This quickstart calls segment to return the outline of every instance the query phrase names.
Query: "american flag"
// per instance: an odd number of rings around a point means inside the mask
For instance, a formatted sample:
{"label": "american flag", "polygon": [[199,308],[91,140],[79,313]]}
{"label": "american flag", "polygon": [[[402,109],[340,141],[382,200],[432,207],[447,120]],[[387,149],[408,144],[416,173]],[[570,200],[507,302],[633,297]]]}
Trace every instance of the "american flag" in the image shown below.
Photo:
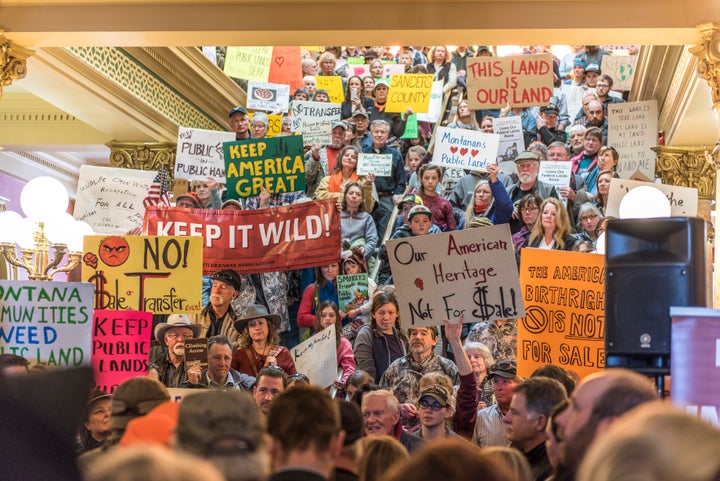
{"label": "american flag", "polygon": [[167,173],[164,167],[161,167],[149,188],[148,192],[148,196],[144,199],[143,203],[145,207],[163,205],[169,206],[170,204],[169,187]]}

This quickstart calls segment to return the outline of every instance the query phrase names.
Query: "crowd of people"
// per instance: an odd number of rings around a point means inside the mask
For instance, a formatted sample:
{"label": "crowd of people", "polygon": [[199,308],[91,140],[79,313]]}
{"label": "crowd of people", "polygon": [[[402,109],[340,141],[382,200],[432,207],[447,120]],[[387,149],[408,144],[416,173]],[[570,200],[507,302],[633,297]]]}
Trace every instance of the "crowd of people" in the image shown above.
{"label": "crowd of people", "polygon": [[[317,59],[309,54],[302,60],[303,86],[292,94],[294,100],[329,101],[329,93],[317,89],[315,76],[340,75],[346,88],[341,120],[332,124],[331,143],[308,146],[305,155],[306,191],[273,194],[267,191],[240,201],[224,199],[223,187],[213,180],[191,183],[189,191],[175,198],[176,206],[195,209],[262,209],[326,198],[337,199],[342,235],[337,262],[309,269],[241,275],[228,268],[203,278],[203,312],[155,317],[153,346],[147,375],[127,380],[111,393],[92,391],[85,403],[73,446],[37,455],[72,463],[72,478],[92,481],[188,479],[199,480],[465,480],[540,481],[634,479],[680,479],[716,481],[720,478],[720,431],[661,403],[645,377],[615,368],[580,379],[557,365],[546,365],[524,379],[517,374],[517,322],[513,318],[463,325],[463,318],[444,321],[443,326],[403,328],[384,240],[508,223],[516,247],[594,252],[604,224],[609,185],[620,159],[617,150],[607,144],[607,104],[623,100],[609,93],[614,80],[601,72],[602,56],[609,53],[598,46],[575,46],[564,59],[555,59],[555,91],[548,106],[472,111],[464,99],[468,56],[493,56],[491,47],[402,47],[395,56],[384,47],[327,47]],[[483,172],[446,169],[433,162],[432,124],[419,127],[417,138],[402,139],[411,108],[401,114],[385,112],[388,90],[382,62],[403,63],[406,72],[427,72],[443,83],[443,92],[460,97],[456,116],[438,122],[451,128],[492,132],[492,117],[521,115],[526,146],[514,160],[516,171],[504,172],[494,163]],[[333,385],[317,387],[296,368],[289,348],[334,325],[338,375]],[[25,406],[10,387],[30,369],[26,359],[3,353],[0,366],[0,405],[9,409]],[[229,123],[238,140],[264,138],[268,131],[268,115],[238,106],[229,111]],[[338,275],[368,273],[368,300],[346,311],[339,309]],[[570,185],[558,188],[538,180],[539,165],[546,160],[571,162],[573,175]],[[362,153],[390,154],[392,161],[391,175],[357,174],[358,155]],[[207,368],[186,364],[186,341],[207,337]],[[586,87],[582,110],[570,120],[561,83]],[[347,75],[349,58],[361,56],[369,66],[367,78]],[[186,388],[181,402],[171,398],[170,389]],[[527,47],[527,53],[547,52],[547,46]]]}

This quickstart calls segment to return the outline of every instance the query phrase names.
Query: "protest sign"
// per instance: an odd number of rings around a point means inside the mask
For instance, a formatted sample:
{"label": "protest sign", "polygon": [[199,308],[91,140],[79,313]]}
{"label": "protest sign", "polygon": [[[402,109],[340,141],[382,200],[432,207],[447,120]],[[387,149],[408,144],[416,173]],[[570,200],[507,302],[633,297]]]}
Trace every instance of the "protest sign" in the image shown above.
{"label": "protest sign", "polygon": [[97,388],[109,393],[114,391],[121,383],[130,378],[147,375],[150,350],[150,340],[153,334],[152,316],[151,312],[107,310],[97,309],[94,313],[92,332],[92,366],[94,371]]}
{"label": "protest sign", "polygon": [[307,375],[311,383],[324,388],[332,385],[337,378],[338,369],[336,343],[335,325],[331,325],[290,350],[297,371]]}
{"label": "protest sign", "polygon": [[223,144],[226,169],[228,199],[234,199],[258,195],[263,187],[273,194],[305,190],[303,138],[299,136],[278,136],[278,137],[227,142]]}
{"label": "protest sign", "polygon": [[684,408],[689,415],[698,417],[713,424],[716,428],[720,428],[720,310],[697,307],[670,307],[670,314],[672,318],[671,333],[671,399],[673,403]]}
{"label": "protest sign", "polygon": [[349,62],[348,68],[349,76],[357,76],[363,78],[370,75],[369,69],[369,65],[365,64],[358,64]]}
{"label": "protest sign", "polygon": [[175,178],[206,181],[209,177],[220,183],[225,183],[225,166],[222,143],[235,140],[235,132],[229,132],[213,131],[180,127],[178,132],[178,136],[175,169]]}
{"label": "protest sign", "polygon": [[314,144],[323,145],[329,145],[332,141],[332,121],[324,120],[308,121],[302,122],[299,132],[302,136],[303,144],[305,146],[310,146]]}
{"label": "protest sign", "polygon": [[433,163],[450,167],[485,172],[487,164],[496,163],[499,141],[499,135],[463,129],[456,129],[439,126],[436,130],[436,140]]}
{"label": "protest sign", "polygon": [[270,83],[253,81],[249,81],[247,95],[247,108],[272,112],[288,112],[290,94],[288,85]]}
{"label": "protest sign", "polygon": [[202,237],[114,236],[85,236],[84,241],[84,253],[82,263],[82,279],[94,285],[94,305],[96,309],[148,311],[157,314],[186,313],[197,313],[202,309],[201,296],[202,278]]}
{"label": "protest sign", "polygon": [[356,57],[348,57],[347,60],[348,64],[353,65],[364,65],[365,61],[364,56],[360,56]]}
{"label": "protest sign", "polygon": [[678,216],[695,217],[697,213],[698,193],[697,188],[675,186],[655,183],[653,182],[644,182],[626,179],[618,179],[612,178],[610,184],[607,204],[604,215],[619,218],[619,206],[624,196],[631,190],[640,186],[648,186],[656,188],[665,194],[670,204],[671,210],[671,216]]}
{"label": "protest sign", "polygon": [[520,152],[525,151],[525,145],[522,124],[522,120],[520,116],[511,116],[511,117],[492,118],[493,128],[493,132],[499,136],[497,162],[513,162]]}
{"label": "protest sign", "polygon": [[437,122],[440,117],[441,112],[443,108],[443,80],[433,82],[431,90],[430,100],[427,113],[419,113],[416,120],[433,123]]}
{"label": "protest sign", "polygon": [[267,46],[242,47],[240,46],[228,46],[226,52],[224,67],[224,73],[231,77],[248,80],[252,80],[260,82],[268,82],[273,47]]}
{"label": "protest sign", "polygon": [[[582,98],[586,91],[583,87],[563,84],[561,87],[562,91],[565,93],[567,101],[567,109],[570,122],[571,126],[582,108]],[[569,126],[566,127],[569,131]]]}
{"label": "protest sign", "polygon": [[76,367],[90,364],[91,354],[92,320],[93,311],[92,304],[93,291],[92,285],[85,283],[59,282],[17,281],[0,280],[0,354],[14,354],[26,358],[29,362],[50,366]]}
{"label": "protest sign", "polygon": [[603,255],[531,248],[521,249],[520,282],[522,286],[522,297],[525,307],[525,317],[518,319],[517,367],[519,376],[528,377],[537,368],[551,363],[576,372],[581,378],[591,373],[603,370],[605,365],[604,337],[605,305],[605,259]]}
{"label": "protest sign", "polygon": [[350,310],[357,309],[368,300],[368,273],[361,273],[357,274],[337,275],[337,290],[340,310],[344,312],[349,312]]}
{"label": "protest sign", "polygon": [[621,178],[626,178],[638,169],[651,178],[655,177],[655,163],[656,155],[650,148],[657,146],[658,118],[657,104],[655,100],[627,103],[613,103],[608,105],[608,145],[614,146],[620,155],[617,171]]}
{"label": "protest sign", "polygon": [[[268,129],[266,137],[270,138],[282,134],[282,121],[283,117],[282,115],[268,114]],[[250,119],[252,120],[253,113],[250,113]],[[231,140],[235,140],[234,136]],[[222,181],[225,182],[225,180]]]}
{"label": "protest sign", "polygon": [[382,154],[360,153],[358,157],[356,172],[359,175],[368,175],[369,173],[373,173],[377,176],[388,176],[392,175],[392,169],[393,163],[392,154]]}
{"label": "protest sign", "polygon": [[553,60],[551,54],[537,54],[533,55],[518,55],[503,57],[476,57],[467,59],[467,74],[468,96],[469,105],[471,109],[492,109],[504,107],[508,104],[513,107],[523,107],[547,105],[553,94]]}
{"label": "protest sign", "polygon": [[343,89],[342,77],[337,75],[325,76],[315,75],[316,83],[316,89],[318,90],[323,89],[327,91],[331,102],[334,103],[342,103],[345,99],[345,93]]}
{"label": "protest sign", "polygon": [[632,85],[636,62],[638,57],[635,55],[631,56],[613,55],[606,55],[602,57],[601,66],[602,73],[609,75],[613,80],[613,84],[612,88],[617,91],[629,91]]}
{"label": "protest sign", "polygon": [[429,74],[396,74],[391,77],[387,101],[385,108],[385,112],[395,112],[404,113],[410,106],[415,113],[428,113],[433,81],[433,75]]}
{"label": "protest sign", "polygon": [[298,88],[303,86],[302,79],[302,60],[299,47],[295,46],[275,46],[272,50],[272,58],[267,82],[278,84],[284,84],[289,86],[290,91],[294,92]]}
{"label": "protest sign", "polygon": [[336,121],[340,121],[341,113],[341,105],[337,103],[314,102],[308,101],[301,101],[293,100],[291,108],[291,116],[292,122],[291,127],[291,131],[296,132],[300,131],[302,123],[306,121],[315,121],[319,120]]}
{"label": "protest sign", "polygon": [[[538,180],[544,183],[554,186],[559,193],[559,187],[569,187],[572,176],[572,162],[568,161],[541,161],[538,176]],[[566,206],[567,204],[567,199],[561,199]]]}
{"label": "protest sign", "polygon": [[413,113],[407,117],[405,129],[403,135],[400,137],[403,139],[414,139],[418,138],[418,118],[417,114]]}
{"label": "protest sign", "polygon": [[247,211],[225,210],[220,211],[197,209],[193,210],[171,207],[149,208],[143,223],[144,231],[152,235],[175,236],[202,236],[204,249],[202,258],[204,274],[209,275],[221,269],[233,269],[242,274],[279,271],[324,265],[338,262],[341,239],[339,216],[334,198],[274,208]]}
{"label": "protest sign", "polygon": [[490,321],[523,316],[524,311],[518,279],[515,253],[508,224],[496,226],[396,239],[387,241],[387,251],[399,299],[403,300],[400,305],[400,319],[405,328],[424,326],[440,325],[443,319],[454,319],[464,312],[464,322]]}
{"label": "protest sign", "polygon": [[144,200],[148,197],[148,192],[158,172],[130,169],[81,165],[80,169],[74,213],[74,218],[86,222],[97,232],[112,234],[124,234],[141,226],[145,210]]}
{"label": "protest sign", "polygon": [[384,65],[383,78],[390,79],[393,75],[404,74],[405,72],[405,65],[398,64],[393,61],[383,61]]}
{"label": "protest sign", "polygon": [[185,360],[184,362],[185,372],[197,365],[202,369],[207,369],[208,365],[208,338],[196,338],[185,340]]}

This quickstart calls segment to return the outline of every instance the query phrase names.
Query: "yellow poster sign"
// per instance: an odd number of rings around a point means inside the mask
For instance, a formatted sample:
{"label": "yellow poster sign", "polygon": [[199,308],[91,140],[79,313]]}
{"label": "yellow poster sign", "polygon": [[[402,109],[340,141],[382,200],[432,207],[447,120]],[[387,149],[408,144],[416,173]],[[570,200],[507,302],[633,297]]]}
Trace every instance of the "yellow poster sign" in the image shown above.
{"label": "yellow poster sign", "polygon": [[519,376],[528,377],[536,368],[549,364],[554,364],[575,372],[582,377],[605,368],[604,336],[605,276],[604,255],[526,248],[521,251],[520,280],[526,317],[518,319],[517,367]]}
{"label": "yellow poster sign", "polygon": [[82,263],[82,280],[94,285],[94,309],[100,309],[148,311],[157,314],[184,313],[197,313],[201,311],[203,232],[193,232],[193,225],[187,225],[188,236],[176,237],[162,236],[85,236]]}
{"label": "yellow poster sign", "polygon": [[223,71],[230,77],[261,82],[267,82],[269,77],[272,53],[272,47],[268,46],[248,47],[242,47],[228,46]]}
{"label": "yellow poster sign", "polygon": [[345,94],[343,89],[342,78],[339,76],[315,76],[318,90],[323,89],[327,91],[330,98],[330,103],[342,103],[345,99]]}
{"label": "yellow poster sign", "polygon": [[391,112],[405,112],[409,106],[416,113],[427,113],[430,100],[433,81],[433,75],[429,74],[394,74],[391,77],[386,107],[386,111]]}

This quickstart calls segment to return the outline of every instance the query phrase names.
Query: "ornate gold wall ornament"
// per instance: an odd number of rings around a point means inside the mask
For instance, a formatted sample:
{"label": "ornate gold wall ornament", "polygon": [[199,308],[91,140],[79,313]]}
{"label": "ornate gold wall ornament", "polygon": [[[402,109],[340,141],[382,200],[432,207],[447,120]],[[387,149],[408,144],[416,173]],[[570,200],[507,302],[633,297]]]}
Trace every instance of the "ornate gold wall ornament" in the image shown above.
{"label": "ornate gold wall ornament", "polygon": [[698,189],[698,198],[703,199],[715,199],[715,193],[716,168],[706,161],[706,147],[692,147],[658,146],[651,149],[657,154],[656,167],[656,175],[661,178],[663,184],[686,187],[693,187]]}
{"label": "ornate gold wall ornament", "polygon": [[35,52],[14,43],[4,35],[4,31],[0,29],[0,97],[2,97],[3,88],[10,85],[15,81],[24,78],[27,72],[26,60]]}
{"label": "ornate gold wall ornament", "polygon": [[172,181],[175,167],[176,150],[177,144],[168,142],[128,142],[112,141],[106,144],[111,150],[110,157],[110,161],[113,166],[124,168],[157,171],[164,166],[167,171],[169,180]]}
{"label": "ornate gold wall ornament", "polygon": [[690,53],[698,57],[698,64],[697,71],[699,75],[707,81],[712,91],[712,100],[716,109],[720,104],[720,25],[712,23],[708,23],[697,26],[702,36],[702,43],[689,49]]}

